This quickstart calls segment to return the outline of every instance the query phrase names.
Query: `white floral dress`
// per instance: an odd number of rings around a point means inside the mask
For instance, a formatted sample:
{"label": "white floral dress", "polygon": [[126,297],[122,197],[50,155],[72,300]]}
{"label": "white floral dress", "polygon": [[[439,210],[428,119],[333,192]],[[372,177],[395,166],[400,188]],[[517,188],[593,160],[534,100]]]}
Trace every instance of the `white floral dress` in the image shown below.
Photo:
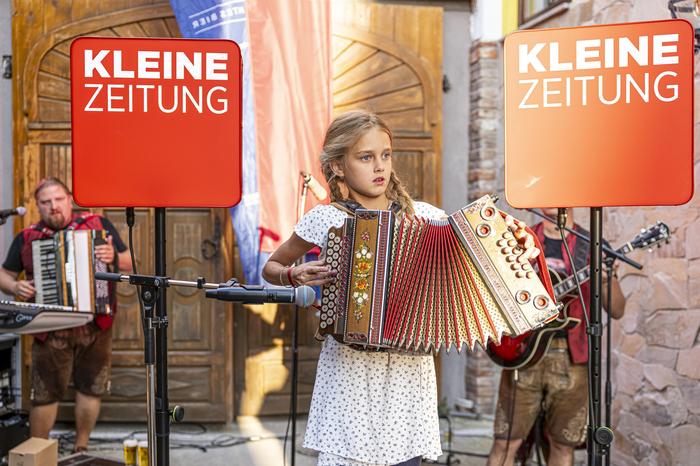
{"label": "white floral dress", "polygon": [[[436,378],[433,357],[357,351],[338,343],[332,338],[326,338],[320,355],[304,443],[305,447],[319,451],[318,466],[357,466],[394,465],[418,456],[435,459],[442,454],[439,431]],[[325,247],[328,229],[342,225],[347,214],[331,205],[319,205],[306,214],[295,227],[295,233],[303,239],[321,247]],[[443,211],[426,203],[414,202],[416,216],[439,218],[445,215]]]}

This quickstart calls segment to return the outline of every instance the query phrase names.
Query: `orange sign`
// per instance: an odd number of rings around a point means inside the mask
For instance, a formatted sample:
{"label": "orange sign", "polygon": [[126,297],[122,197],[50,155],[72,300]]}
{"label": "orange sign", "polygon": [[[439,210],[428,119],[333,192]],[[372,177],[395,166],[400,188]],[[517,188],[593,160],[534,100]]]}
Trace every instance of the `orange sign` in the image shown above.
{"label": "orange sign", "polygon": [[239,203],[241,195],[241,59],[238,44],[227,40],[138,39],[86,37],[77,39],[71,45],[72,163],[74,196],[78,205],[92,207],[112,206],[153,207],[228,207]]}
{"label": "orange sign", "polygon": [[694,30],[690,24],[682,19],[650,22],[514,32],[505,39],[505,180],[507,202],[515,207],[582,207],[660,205],[676,205],[686,203],[693,195]]}

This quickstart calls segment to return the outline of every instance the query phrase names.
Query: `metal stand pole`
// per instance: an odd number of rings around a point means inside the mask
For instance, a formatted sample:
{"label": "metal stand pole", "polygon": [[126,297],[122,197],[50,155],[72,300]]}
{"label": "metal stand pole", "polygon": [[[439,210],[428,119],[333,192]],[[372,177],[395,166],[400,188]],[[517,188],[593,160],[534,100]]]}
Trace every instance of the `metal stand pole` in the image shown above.
{"label": "metal stand pole", "polygon": [[[167,310],[166,289],[161,289],[158,297],[156,311],[156,324],[155,328],[156,346],[156,429],[157,466],[169,466],[169,409],[167,381]],[[166,221],[165,208],[155,208],[155,274],[162,277],[166,276]]]}
{"label": "metal stand pole", "polygon": [[292,354],[292,372],[291,376],[292,380],[291,395],[292,424],[291,429],[291,466],[295,466],[296,448],[296,437],[297,415],[298,362],[298,333],[299,309],[296,307],[293,319]]}
{"label": "metal stand pole", "polygon": [[602,314],[601,301],[602,279],[602,207],[592,207],[590,217],[591,238],[590,247],[590,268],[591,272],[590,289],[590,325],[587,331],[591,337],[589,343],[589,359],[592,394],[592,405],[589,410],[590,418],[588,432],[588,464],[594,466],[602,466],[602,457],[607,454],[608,446],[612,443],[613,435],[609,428],[601,425],[601,406],[600,402],[601,392],[601,320]]}
{"label": "metal stand pole", "polygon": [[[605,426],[611,426],[611,412],[612,394],[611,371],[611,339],[612,321],[611,317],[612,301],[612,288],[613,268],[614,258],[607,257],[605,261],[607,276],[607,298],[606,302],[607,318],[606,341],[607,345],[606,350],[606,368],[605,405]],[[609,445],[605,459],[605,466],[610,466],[611,452],[611,445]]]}
{"label": "metal stand pole", "polygon": [[158,294],[157,288],[142,286],[140,290],[144,311],[144,320],[143,324],[144,332],[144,358],[146,366],[147,390],[146,394],[147,414],[148,448],[149,464],[156,465],[156,417],[155,394],[155,329],[153,325],[154,319],[154,309]]}

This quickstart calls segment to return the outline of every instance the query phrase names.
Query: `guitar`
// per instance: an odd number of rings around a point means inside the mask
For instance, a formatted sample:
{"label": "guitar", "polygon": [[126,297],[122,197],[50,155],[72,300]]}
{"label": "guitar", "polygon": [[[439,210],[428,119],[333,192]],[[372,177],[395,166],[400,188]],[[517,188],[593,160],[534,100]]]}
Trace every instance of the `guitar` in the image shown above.
{"label": "guitar", "polygon": [[[499,345],[493,342],[489,343],[486,352],[489,358],[495,363],[506,369],[514,370],[530,367],[538,362],[548,349],[552,339],[559,331],[571,329],[580,323],[579,319],[572,318],[567,315],[568,307],[574,299],[577,299],[577,287],[574,275],[562,279],[556,272],[551,271],[554,294],[557,301],[564,304],[559,316],[547,325],[516,337],[503,336]],[[668,242],[670,235],[670,231],[667,225],[660,221],[648,228],[643,230],[631,241],[625,244],[615,251],[619,254],[626,255],[636,249],[649,248],[664,241]],[[581,285],[590,279],[590,268],[587,266],[577,271],[578,277]]]}

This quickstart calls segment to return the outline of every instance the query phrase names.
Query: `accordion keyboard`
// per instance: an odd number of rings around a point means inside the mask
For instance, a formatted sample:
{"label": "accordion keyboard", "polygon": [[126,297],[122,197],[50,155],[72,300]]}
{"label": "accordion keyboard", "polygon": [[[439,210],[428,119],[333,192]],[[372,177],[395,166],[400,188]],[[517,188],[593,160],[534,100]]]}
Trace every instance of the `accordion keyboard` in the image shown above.
{"label": "accordion keyboard", "polygon": [[32,252],[34,260],[34,277],[36,293],[36,302],[46,304],[60,304],[57,274],[57,268],[58,266],[54,240],[52,239],[32,241]]}

